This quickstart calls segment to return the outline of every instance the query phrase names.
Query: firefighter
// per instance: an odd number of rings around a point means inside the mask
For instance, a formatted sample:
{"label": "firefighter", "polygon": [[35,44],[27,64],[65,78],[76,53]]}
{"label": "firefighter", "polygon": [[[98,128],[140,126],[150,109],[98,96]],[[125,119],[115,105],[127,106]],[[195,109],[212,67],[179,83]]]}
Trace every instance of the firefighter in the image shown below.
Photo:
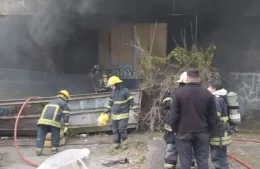
{"label": "firefighter", "polygon": [[102,70],[100,66],[101,65],[96,65],[92,68],[91,72],[91,76],[95,90],[97,91],[95,92],[104,92],[106,91],[106,87],[105,83],[107,83],[107,75],[103,74]]}
{"label": "firefighter", "polygon": [[[175,136],[176,134],[166,122],[165,124],[165,130],[164,139],[166,143],[165,157],[164,158],[165,160],[164,169],[175,169],[177,164],[178,154],[177,148],[175,144]],[[174,95],[174,91],[171,91],[167,93],[163,100],[162,105],[163,109],[169,112],[170,109],[171,99],[172,101],[171,96]],[[177,82],[179,83],[179,87],[183,87],[187,82],[187,72],[183,72]],[[192,161],[191,168],[195,168],[196,164],[194,154],[192,156]]]}
{"label": "firefighter", "polygon": [[215,169],[229,169],[227,153],[227,146],[232,142],[231,135],[231,129],[229,121],[228,106],[225,98],[227,94],[227,90],[224,89],[220,80],[216,80],[212,82],[208,88],[208,89],[212,94],[215,98],[217,114],[218,118],[219,118],[220,128],[216,129],[211,135],[210,140],[211,155],[213,166],[214,164]]}
{"label": "firefighter", "polygon": [[209,135],[217,126],[217,122],[216,107],[214,98],[210,92],[206,89],[200,86],[200,82],[199,71],[196,69],[189,69],[187,72],[187,84],[183,87],[176,89],[172,98],[172,102],[170,111],[169,116],[167,119],[167,123],[176,134],[175,141],[179,153],[180,161],[180,169],[190,169],[192,160],[192,149],[193,149],[197,164],[199,169],[208,169],[209,167],[208,161],[209,155]]}
{"label": "firefighter", "polygon": [[111,94],[109,98],[107,109],[104,113],[111,113],[112,125],[113,136],[114,146],[113,148],[117,149],[120,148],[121,143],[122,145],[122,149],[127,149],[127,137],[128,139],[127,132],[127,128],[130,108],[134,110],[136,113],[138,109],[136,105],[132,96],[127,88],[122,87],[122,81],[119,77],[115,76],[113,76],[109,78],[108,82],[108,86],[112,88],[112,90]]}
{"label": "firefighter", "polygon": [[51,149],[53,154],[56,154],[58,151],[58,149],[60,138],[61,118],[63,117],[64,124],[65,128],[64,131],[67,131],[68,122],[69,118],[69,112],[68,101],[70,97],[70,96],[69,92],[65,90],[61,90],[58,94],[55,99],[51,100],[44,108],[41,113],[41,116],[37,124],[37,133],[36,150],[36,154],[38,155],[42,155],[42,151],[44,146],[45,139],[48,132],[51,132]]}

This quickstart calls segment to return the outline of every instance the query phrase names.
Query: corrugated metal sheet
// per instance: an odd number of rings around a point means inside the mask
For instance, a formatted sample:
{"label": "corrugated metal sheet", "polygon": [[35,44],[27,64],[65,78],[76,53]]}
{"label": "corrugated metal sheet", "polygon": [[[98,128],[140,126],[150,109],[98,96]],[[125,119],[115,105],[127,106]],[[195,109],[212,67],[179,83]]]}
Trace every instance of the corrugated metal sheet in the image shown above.
{"label": "corrugated metal sheet", "polygon": [[[100,127],[97,125],[97,121],[99,114],[105,110],[105,106],[107,105],[109,93],[102,93],[98,94],[75,95],[71,97],[69,104],[71,110],[70,115],[70,126],[72,133],[92,132],[101,131],[111,130],[111,126],[110,124],[106,127]],[[28,103],[24,110],[19,123],[19,133],[25,134],[36,134],[37,129],[36,126],[38,120],[40,116],[41,111],[46,103],[48,103],[53,97],[46,98],[36,99]],[[21,106],[25,100],[8,100],[4,101],[0,101],[0,134],[12,134],[17,114]],[[141,97],[142,95],[141,90],[132,90],[131,92],[137,105],[141,106]],[[134,117],[134,113],[130,110],[129,128],[138,128],[138,121]]]}

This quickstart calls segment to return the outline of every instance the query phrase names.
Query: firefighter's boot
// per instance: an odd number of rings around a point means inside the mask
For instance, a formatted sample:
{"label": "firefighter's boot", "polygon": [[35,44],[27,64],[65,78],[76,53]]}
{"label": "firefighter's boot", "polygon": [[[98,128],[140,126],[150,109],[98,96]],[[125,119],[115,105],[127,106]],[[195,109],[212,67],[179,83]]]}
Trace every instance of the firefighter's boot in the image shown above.
{"label": "firefighter's boot", "polygon": [[164,167],[164,169],[176,169],[176,166],[175,165],[165,164]]}
{"label": "firefighter's boot", "polygon": [[125,141],[122,141],[122,149],[124,150],[128,149],[128,144],[127,140],[123,140]]}
{"label": "firefighter's boot", "polygon": [[56,148],[53,147],[52,150],[52,154],[57,154],[58,152],[58,148],[54,147]]}
{"label": "firefighter's boot", "polygon": [[40,148],[36,148],[36,155],[39,156],[44,155],[42,153],[42,149]]}
{"label": "firefighter's boot", "polygon": [[120,148],[120,144],[118,143],[114,143],[113,147],[111,148],[115,149],[119,149]]}
{"label": "firefighter's boot", "polygon": [[42,152],[40,152],[36,151],[36,155],[38,156],[42,156],[43,155]]}
{"label": "firefighter's boot", "polygon": [[192,160],[191,167],[191,169],[195,169],[196,167],[196,161],[194,160]]}

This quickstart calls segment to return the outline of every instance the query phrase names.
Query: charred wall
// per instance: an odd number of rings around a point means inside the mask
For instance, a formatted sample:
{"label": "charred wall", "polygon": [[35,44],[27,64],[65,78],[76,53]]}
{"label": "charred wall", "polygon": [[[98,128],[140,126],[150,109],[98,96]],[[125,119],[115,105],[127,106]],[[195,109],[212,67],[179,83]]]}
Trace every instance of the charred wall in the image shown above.
{"label": "charred wall", "polygon": [[[250,119],[250,124],[245,123],[246,125],[259,128],[259,126],[252,123],[252,119],[260,119],[260,82],[260,70],[259,66],[260,60],[260,53],[259,49],[260,41],[259,33],[260,23],[259,15],[260,1],[252,0],[248,1],[242,0],[232,0],[228,1],[219,1],[215,6],[217,7],[210,12],[198,14],[198,45],[203,47],[205,49],[212,41],[216,45],[217,49],[214,59],[214,64],[221,72],[223,81],[226,87],[230,91],[237,91],[241,105],[241,111],[243,118]],[[173,16],[171,18],[167,17],[169,30],[168,28],[169,35],[168,38],[168,51],[177,45],[172,41],[172,36],[174,36],[177,42],[181,44],[181,29],[186,31],[187,43],[191,45],[190,30],[190,24],[195,25],[195,15],[185,16]]]}
{"label": "charred wall", "polygon": [[[259,66],[260,60],[260,52],[259,48],[260,42],[259,31],[260,25],[259,14],[260,2],[255,0],[247,1],[240,0],[231,2],[226,5],[229,9],[222,13],[218,18],[218,24],[215,25],[213,30],[206,35],[201,37],[201,44],[205,46],[207,44],[211,41],[213,41],[217,47],[216,55],[214,61],[215,66],[222,72],[223,81],[228,89],[235,91],[239,94],[239,98],[241,105],[241,112],[244,118],[255,119],[260,119],[260,99],[259,76],[260,70]],[[205,26],[199,31],[201,32],[208,28]]]}

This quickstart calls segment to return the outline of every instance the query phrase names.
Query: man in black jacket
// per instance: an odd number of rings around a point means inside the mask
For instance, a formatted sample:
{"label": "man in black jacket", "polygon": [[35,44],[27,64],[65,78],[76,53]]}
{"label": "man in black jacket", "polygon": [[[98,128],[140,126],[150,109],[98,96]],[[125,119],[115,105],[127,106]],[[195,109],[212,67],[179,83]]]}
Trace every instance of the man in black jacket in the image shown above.
{"label": "man in black jacket", "polygon": [[214,98],[210,92],[206,89],[200,86],[200,82],[199,71],[196,69],[189,69],[187,72],[187,79],[188,83],[183,87],[176,90],[172,98],[172,101],[170,117],[168,119],[168,124],[177,132],[176,139],[176,145],[179,153],[180,161],[180,165],[181,169],[191,169],[192,151],[192,147],[194,150],[195,156],[197,163],[199,169],[209,169],[208,163],[209,153],[209,135],[217,126],[217,120],[216,107]]}
{"label": "man in black jacket", "polygon": [[[166,116],[165,129],[164,140],[166,143],[165,155],[164,160],[165,160],[164,169],[176,169],[177,162],[178,156],[178,151],[175,142],[176,131],[172,131],[172,129],[167,123],[167,118]],[[171,98],[173,94],[174,96],[174,90],[168,92],[167,93],[163,99],[162,103],[162,107],[164,111],[167,111],[167,117],[169,114],[172,100]],[[183,72],[177,82],[179,83],[179,87],[182,87],[186,85],[187,81],[187,72]],[[194,154],[193,152],[192,159],[192,165],[191,163],[192,168],[191,169],[195,168],[196,164]]]}

